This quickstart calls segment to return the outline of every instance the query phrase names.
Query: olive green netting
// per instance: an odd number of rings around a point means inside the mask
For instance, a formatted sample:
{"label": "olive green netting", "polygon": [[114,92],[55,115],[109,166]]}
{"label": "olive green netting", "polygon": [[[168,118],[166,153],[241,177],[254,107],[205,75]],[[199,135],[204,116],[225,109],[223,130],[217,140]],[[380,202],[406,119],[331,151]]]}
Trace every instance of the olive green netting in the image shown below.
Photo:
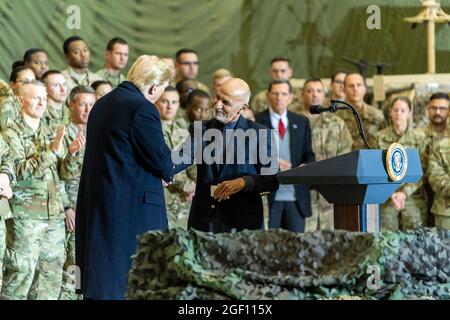
{"label": "olive green netting", "polygon": [[280,230],[260,231],[247,231],[231,234],[212,234],[195,231],[174,230],[162,232],[148,232],[140,238],[139,248],[134,258],[129,277],[128,299],[321,299],[349,297],[367,299],[415,299],[422,298],[450,299],[450,232],[436,229],[421,229],[408,232],[386,232],[374,234],[339,231],[326,231],[302,234]]}
{"label": "olive green netting", "polygon": [[[276,55],[291,57],[295,78],[305,78],[311,76],[329,77],[337,69],[357,70],[354,66],[343,61],[340,57],[345,56],[355,59],[366,59],[373,62],[384,61],[398,64],[385,69],[385,74],[406,74],[425,73],[427,69],[426,28],[422,25],[413,30],[402,18],[418,15],[420,8],[420,0],[227,0],[126,0],[0,0],[0,79],[7,80],[12,62],[21,59],[25,50],[34,47],[40,47],[48,51],[51,68],[63,69],[67,66],[62,50],[62,43],[66,37],[76,34],[85,38],[91,49],[91,70],[96,71],[103,66],[106,41],[115,36],[124,37],[130,44],[130,62],[141,54],[174,55],[177,50],[183,47],[191,47],[198,50],[200,58],[200,81],[211,85],[211,73],[218,68],[228,68],[249,82],[253,93],[267,87],[269,79],[268,70],[270,60]],[[441,24],[436,27],[437,73],[445,73],[450,71],[450,27]],[[366,9],[374,4],[380,7],[381,29],[369,30],[366,23],[370,15]],[[70,30],[66,23],[74,21],[68,7],[76,4],[80,10],[81,29]],[[441,0],[442,7],[450,14],[450,0]],[[369,77],[375,72],[375,65],[368,70]]]}

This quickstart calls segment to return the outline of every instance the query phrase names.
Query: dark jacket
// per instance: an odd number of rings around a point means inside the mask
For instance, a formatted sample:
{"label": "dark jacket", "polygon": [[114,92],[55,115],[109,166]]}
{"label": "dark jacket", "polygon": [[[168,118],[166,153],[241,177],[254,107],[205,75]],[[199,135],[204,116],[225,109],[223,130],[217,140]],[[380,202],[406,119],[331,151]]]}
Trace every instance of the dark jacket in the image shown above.
{"label": "dark jacket", "polygon": [[170,180],[173,164],[171,160],[171,152],[164,142],[159,114],[155,106],[146,99],[135,85],[125,81],[109,94],[101,98],[94,106],[90,114],[87,129],[87,139],[76,210],[76,262],[81,270],[81,292],[85,297],[93,299],[124,299],[126,291],[128,272],[131,266],[131,256],[137,250],[137,236],[149,230],[167,229],[167,221],[162,180]]}
{"label": "dark jacket", "polygon": [[[245,229],[260,229],[263,225],[263,208],[261,196],[269,193],[278,189],[278,181],[274,175],[277,171],[277,163],[271,174],[264,172],[271,164],[263,162],[258,152],[260,147],[259,142],[263,144],[268,156],[272,153],[271,148],[269,130],[262,126],[241,116],[233,129],[248,133],[252,131],[256,133],[256,140],[245,145],[242,149],[238,150],[239,144],[234,151],[234,164],[226,164],[218,167],[216,163],[209,164],[203,159],[197,165],[197,179],[195,195],[193,199],[188,222],[188,226],[203,231],[228,232],[234,229],[237,231]],[[211,197],[211,185],[216,185],[222,181],[234,179],[243,177],[247,185],[245,189],[231,196],[229,200],[225,200],[219,203]],[[201,123],[201,136],[209,129],[222,130],[223,125],[215,119]],[[203,137],[201,147],[202,152],[209,146],[213,139],[209,142]],[[190,128],[191,139],[190,143],[193,151],[193,142],[195,137],[193,124]],[[238,152],[246,157],[244,163],[239,163],[237,157]],[[188,165],[181,165],[176,167],[175,172],[182,170]],[[194,155],[191,151],[190,160],[194,160]],[[265,139],[261,139],[262,135],[267,135]],[[253,155],[255,161],[251,161]]]}
{"label": "dark jacket", "polygon": [[[296,167],[302,164],[310,163],[315,161],[315,156],[312,149],[311,132],[309,121],[305,116],[296,114],[288,111],[287,115],[289,124],[288,128],[290,136],[290,149],[292,168]],[[300,211],[304,217],[308,217],[312,215],[311,209],[310,188],[304,185],[295,185],[295,194]],[[267,110],[255,116],[257,122],[269,128],[273,128],[271,123],[270,112]],[[269,207],[271,207],[275,199],[275,192],[269,196]]]}

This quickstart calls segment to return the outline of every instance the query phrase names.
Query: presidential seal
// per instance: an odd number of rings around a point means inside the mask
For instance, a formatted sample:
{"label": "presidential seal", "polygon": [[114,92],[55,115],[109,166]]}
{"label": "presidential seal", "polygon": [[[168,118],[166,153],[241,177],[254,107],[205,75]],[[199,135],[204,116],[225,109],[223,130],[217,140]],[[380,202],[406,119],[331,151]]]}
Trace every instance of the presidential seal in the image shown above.
{"label": "presidential seal", "polygon": [[386,158],[386,165],[388,176],[394,181],[398,181],[404,178],[407,170],[408,160],[407,154],[406,150],[402,144],[394,143],[390,145],[387,151]]}

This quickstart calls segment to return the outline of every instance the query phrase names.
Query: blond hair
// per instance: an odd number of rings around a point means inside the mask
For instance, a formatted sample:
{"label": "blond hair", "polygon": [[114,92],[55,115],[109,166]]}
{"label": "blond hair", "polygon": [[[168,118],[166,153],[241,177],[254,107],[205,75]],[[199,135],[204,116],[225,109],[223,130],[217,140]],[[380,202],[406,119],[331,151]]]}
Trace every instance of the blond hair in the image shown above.
{"label": "blond hair", "polygon": [[23,96],[27,91],[29,86],[34,86],[43,87],[45,90],[46,88],[45,84],[38,80],[33,80],[29,82],[25,82],[19,89],[18,92],[18,96]]}
{"label": "blond hair", "polygon": [[129,71],[126,79],[134,84],[142,91],[149,85],[160,85],[166,81],[169,81],[171,76],[171,71],[169,66],[163,61],[156,56],[152,55],[142,55],[134,62]]}
{"label": "blond hair", "polygon": [[222,68],[217,70],[213,73],[212,78],[213,82],[218,79],[226,77],[234,77],[234,76],[229,70]]}

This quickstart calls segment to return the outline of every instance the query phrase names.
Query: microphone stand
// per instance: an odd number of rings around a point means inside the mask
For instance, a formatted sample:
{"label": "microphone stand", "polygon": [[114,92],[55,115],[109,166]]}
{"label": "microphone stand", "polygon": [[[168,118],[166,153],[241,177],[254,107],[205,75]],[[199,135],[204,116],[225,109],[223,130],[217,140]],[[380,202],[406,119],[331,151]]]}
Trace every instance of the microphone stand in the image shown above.
{"label": "microphone stand", "polygon": [[354,116],[356,120],[359,133],[360,137],[363,139],[365,146],[366,144],[367,149],[372,149],[369,145],[366,138],[364,128],[359,114],[357,110],[350,104],[344,101],[336,100],[331,100],[331,104],[330,108],[332,108],[335,112],[339,109],[338,105],[343,105],[348,107],[344,109],[351,109]]}

